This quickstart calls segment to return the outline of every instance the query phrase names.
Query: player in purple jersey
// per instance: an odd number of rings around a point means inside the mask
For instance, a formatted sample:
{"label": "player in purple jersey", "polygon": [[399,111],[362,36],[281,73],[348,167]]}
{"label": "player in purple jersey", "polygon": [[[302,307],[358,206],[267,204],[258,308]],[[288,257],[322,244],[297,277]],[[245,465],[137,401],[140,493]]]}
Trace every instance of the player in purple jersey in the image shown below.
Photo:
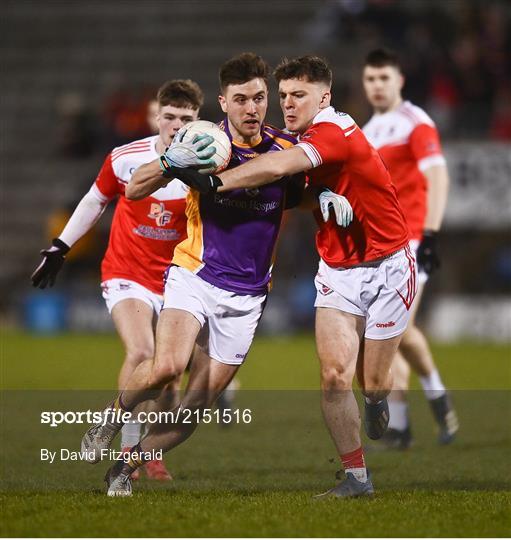
{"label": "player in purple jersey", "polygon": [[[108,407],[118,413],[129,412],[147,398],[149,391],[163,386],[183,372],[196,342],[202,351],[192,362],[189,382],[180,407],[194,411],[210,406],[233,378],[246,356],[265,305],[276,241],[284,208],[292,206],[290,194],[303,191],[303,176],[296,190],[292,179],[284,179],[255,190],[238,189],[228,193],[204,195],[192,190],[187,198],[188,238],[179,245],[167,274],[164,306],[158,321],[155,358],[139,365],[124,390]],[[244,53],[226,62],[220,70],[220,104],[227,117],[221,124],[232,140],[233,152],[232,167],[262,154],[291,147],[295,140],[280,130],[264,124],[267,105],[269,67],[261,58],[251,53]],[[131,494],[130,476],[154,450],[168,451],[186,440],[197,427],[197,423],[174,423],[167,425],[155,425],[136,447],[132,448],[128,459],[119,460],[107,473],[108,496],[124,496]],[[82,440],[82,447],[91,462],[99,461],[101,452],[108,447],[122,426],[121,418],[112,419],[110,414],[108,420],[89,429]],[[126,192],[128,198],[142,198],[171,181],[163,176],[157,159],[139,168],[134,174]],[[198,151],[197,165],[204,164],[205,156]],[[172,162],[172,145],[164,155]]]}
{"label": "player in purple jersey", "polygon": [[[222,289],[242,295],[259,295],[267,293],[276,242],[289,184],[288,177],[256,190],[239,189],[221,194],[201,195],[195,192],[187,199],[188,239],[182,242],[175,251],[172,263],[188,270],[207,282]],[[238,129],[229,129],[230,117],[220,123],[232,142],[232,157],[228,168],[234,167],[264,153],[277,151],[292,147],[296,141],[294,137],[268,125],[256,124],[257,130],[246,143],[240,140]],[[258,92],[260,82],[250,82]]]}

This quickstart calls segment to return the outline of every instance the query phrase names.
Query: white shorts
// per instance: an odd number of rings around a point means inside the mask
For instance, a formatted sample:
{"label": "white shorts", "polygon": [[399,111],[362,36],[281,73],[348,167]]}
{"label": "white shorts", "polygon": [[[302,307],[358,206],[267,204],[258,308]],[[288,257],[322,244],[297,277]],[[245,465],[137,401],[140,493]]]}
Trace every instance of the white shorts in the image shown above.
{"label": "white shorts", "polygon": [[[418,283],[422,285],[423,284],[424,284],[428,281],[429,277],[427,273],[423,270],[418,270]],[[418,239],[412,239],[409,243],[411,249],[415,256],[415,258],[417,254],[417,250],[420,244],[420,240]]]}
{"label": "white shorts", "polygon": [[317,292],[315,307],[333,308],[345,312],[365,317],[365,337],[371,339],[388,339],[402,334],[406,329],[410,315],[410,309],[417,291],[417,269],[413,253],[408,246],[389,257],[379,261],[349,268],[331,268],[321,259],[315,281]]}
{"label": "white shorts", "polygon": [[106,303],[107,308],[110,314],[114,306],[121,301],[127,299],[137,299],[142,301],[149,305],[154,310],[157,315],[160,313],[163,303],[163,296],[155,293],[134,281],[123,279],[114,278],[101,283],[102,295]]}
{"label": "white shorts", "polygon": [[251,345],[266,302],[266,294],[254,296],[250,295],[242,295],[221,289],[205,281],[186,269],[173,265],[168,272],[165,287],[163,309],[171,308],[183,310],[192,314],[199,322],[202,328],[198,337],[197,342],[210,357],[222,363],[233,365],[241,365],[247,355]]}

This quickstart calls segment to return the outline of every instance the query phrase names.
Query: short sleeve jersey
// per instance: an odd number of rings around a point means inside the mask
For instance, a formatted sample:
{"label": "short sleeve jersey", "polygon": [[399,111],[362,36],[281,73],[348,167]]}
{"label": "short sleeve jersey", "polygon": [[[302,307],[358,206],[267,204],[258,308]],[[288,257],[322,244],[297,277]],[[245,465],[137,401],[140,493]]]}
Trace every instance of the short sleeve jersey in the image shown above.
{"label": "short sleeve jersey", "polygon": [[[277,239],[286,202],[287,177],[255,189],[237,189],[226,192],[202,195],[192,189],[187,200],[188,238],[177,246],[172,263],[194,272],[207,282],[227,291],[242,295],[257,295],[266,293],[269,289]],[[228,124],[225,119],[220,125],[230,138],[232,146],[232,156],[228,167],[235,167],[264,153],[279,151],[293,146],[296,141],[294,137],[271,125],[263,125],[259,140],[252,146],[244,145],[233,140],[228,128]]]}
{"label": "short sleeve jersey", "polygon": [[445,164],[438,133],[434,123],[425,111],[405,100],[398,108],[383,114],[375,114],[363,128],[364,133],[370,142],[378,151],[389,171],[393,182],[396,186],[398,198],[401,205],[413,239],[421,239],[427,210],[427,181],[422,171],[434,165]]}
{"label": "short sleeve jersey", "polygon": [[316,238],[316,243],[319,255],[331,267],[349,267],[384,257],[398,250],[408,243],[408,229],[389,174],[380,157],[351,117],[345,113],[335,111],[331,106],[317,114],[311,126],[300,138],[298,145],[305,151],[313,166],[307,173],[310,185],[314,187],[325,187],[347,198],[354,210],[354,218],[351,224],[346,228],[339,227],[332,218],[324,222],[320,212],[316,210],[315,215],[319,228]]}
{"label": "short sleeve jersey", "polygon": [[94,184],[93,190],[105,202],[119,196],[112,222],[108,247],[102,262],[102,281],[114,278],[128,279],[136,282],[158,294],[163,294],[163,275],[170,262],[176,245],[186,237],[186,218],[185,213],[186,197],[189,191],[188,187],[178,180],[174,180],[144,199],[136,201],[127,200],[124,195],[126,186],[135,170],[143,164],[152,161],[158,157],[155,147],[158,136],[152,136],[114,149],[106,158]]}

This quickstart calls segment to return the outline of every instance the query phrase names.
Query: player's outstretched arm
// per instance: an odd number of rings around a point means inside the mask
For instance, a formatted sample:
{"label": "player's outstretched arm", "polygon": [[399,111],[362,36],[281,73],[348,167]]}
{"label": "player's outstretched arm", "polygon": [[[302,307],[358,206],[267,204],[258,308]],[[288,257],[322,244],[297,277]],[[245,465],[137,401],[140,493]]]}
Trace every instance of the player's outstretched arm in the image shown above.
{"label": "player's outstretched arm", "polygon": [[218,176],[222,183],[217,191],[224,191],[242,188],[250,189],[276,181],[285,176],[308,170],[313,167],[310,160],[302,149],[298,147],[294,147],[289,149],[265,154],[251,160],[240,166],[223,172]]}
{"label": "player's outstretched arm", "polygon": [[160,158],[155,160],[146,164],[141,165],[133,174],[125,190],[125,195],[127,199],[134,200],[140,200],[161,188],[166,186],[172,179],[163,176],[163,172],[160,163]]}
{"label": "player's outstretched arm", "polygon": [[241,188],[249,189],[274,182],[285,176],[292,175],[312,168],[312,164],[304,151],[297,147],[260,156],[244,164],[224,172],[219,175],[209,174],[202,174],[192,168],[170,167],[168,173],[199,192],[205,194],[218,191],[226,191]]}
{"label": "player's outstretched arm", "polygon": [[108,200],[99,196],[93,187],[82,199],[76,208],[61,234],[58,238],[53,239],[52,244],[49,248],[45,249],[40,252],[43,258],[41,262],[31,276],[32,286],[44,289],[48,284],[51,288],[56,281],[56,277],[64,262],[66,254],[76,242],[88,232],[99,219],[107,205]]}

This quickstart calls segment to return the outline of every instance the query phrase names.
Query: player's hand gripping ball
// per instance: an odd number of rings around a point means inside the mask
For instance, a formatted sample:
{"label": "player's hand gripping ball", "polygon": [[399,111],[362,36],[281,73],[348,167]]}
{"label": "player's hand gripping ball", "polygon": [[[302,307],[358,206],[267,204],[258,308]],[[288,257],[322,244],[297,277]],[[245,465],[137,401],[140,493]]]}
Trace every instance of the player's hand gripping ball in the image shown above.
{"label": "player's hand gripping ball", "polygon": [[214,152],[211,157],[213,163],[210,167],[199,169],[200,173],[219,173],[225,169],[229,163],[232,151],[231,141],[225,132],[215,123],[203,120],[199,120],[186,124],[178,133],[183,132],[179,139],[184,143],[195,140],[199,137],[206,135],[212,138],[212,142],[208,146],[208,150],[214,147]]}
{"label": "player's hand gripping ball", "polygon": [[200,173],[218,173],[227,167],[231,156],[231,143],[227,135],[215,124],[208,121],[200,120],[186,124],[176,134],[171,145],[161,157],[161,166],[165,173],[172,167],[184,168],[189,167],[198,168]]}

